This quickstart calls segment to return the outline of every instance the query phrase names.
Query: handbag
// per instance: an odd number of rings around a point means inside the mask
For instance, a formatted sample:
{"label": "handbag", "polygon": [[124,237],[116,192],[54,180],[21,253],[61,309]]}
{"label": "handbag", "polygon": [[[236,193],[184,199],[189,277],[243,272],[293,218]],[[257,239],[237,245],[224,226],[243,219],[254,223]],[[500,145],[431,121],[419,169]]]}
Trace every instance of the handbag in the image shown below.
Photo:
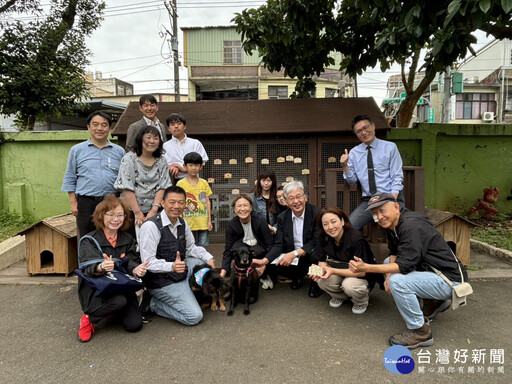
{"label": "handbag", "polygon": [[[85,235],[80,240],[78,246],[78,255],[79,269],[75,269],[74,273],[82,279],[90,287],[95,291],[94,296],[106,296],[118,294],[124,294],[137,291],[145,287],[142,280],[137,277],[129,275],[123,267],[125,260],[117,259],[113,259],[115,263],[115,268],[112,272],[108,272],[104,275],[92,276],[88,276],[83,273],[82,270],[86,266],[99,263],[104,261],[102,249],[96,239],[89,235]],[[102,257],[97,259],[87,261],[82,263],[80,259],[80,249],[82,241],[86,238],[93,241]]]}
{"label": "handbag", "polygon": [[454,310],[458,308],[467,304],[467,296],[473,293],[472,287],[469,283],[464,281],[464,277],[461,270],[459,262],[452,250],[452,254],[454,257],[458,266],[461,277],[461,284],[455,285],[448,279],[445,275],[435,268],[429,265],[431,269],[451,286],[452,290],[451,308]]}

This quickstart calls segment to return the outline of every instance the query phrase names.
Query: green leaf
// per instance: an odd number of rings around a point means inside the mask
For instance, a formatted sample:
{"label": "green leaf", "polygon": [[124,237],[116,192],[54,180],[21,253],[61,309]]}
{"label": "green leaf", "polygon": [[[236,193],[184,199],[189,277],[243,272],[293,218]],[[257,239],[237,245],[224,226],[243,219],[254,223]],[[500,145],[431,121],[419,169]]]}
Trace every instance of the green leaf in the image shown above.
{"label": "green leaf", "polygon": [[501,5],[504,12],[508,14],[511,11],[512,7],[512,0],[501,0]]}
{"label": "green leaf", "polygon": [[460,8],[460,4],[461,0],[453,0],[448,6],[447,11],[448,9],[448,14],[454,13],[455,12]]}
{"label": "green leaf", "polygon": [[478,2],[480,9],[481,9],[483,13],[487,13],[489,10],[491,6],[491,1],[489,0],[481,0]]}

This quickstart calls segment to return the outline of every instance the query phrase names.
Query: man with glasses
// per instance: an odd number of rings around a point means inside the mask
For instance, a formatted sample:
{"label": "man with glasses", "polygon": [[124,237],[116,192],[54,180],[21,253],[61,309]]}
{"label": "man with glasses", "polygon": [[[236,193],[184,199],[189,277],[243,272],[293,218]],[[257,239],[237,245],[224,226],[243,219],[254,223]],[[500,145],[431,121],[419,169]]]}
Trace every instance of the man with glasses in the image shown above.
{"label": "man with glasses", "polygon": [[111,119],[109,115],[101,111],[96,111],[87,116],[87,128],[91,136],[89,140],[78,144],[71,148],[68,157],[67,165],[61,190],[68,193],[72,214],[76,217],[78,241],[84,235],[96,229],[91,217],[96,207],[106,195],[119,192],[113,186],[118,174],[120,163],[125,153],[122,147],[112,143],[107,139],[110,133]]}
{"label": "man with glasses", "polygon": [[370,117],[366,115],[358,115],[353,120],[351,126],[353,131],[361,142],[349,152],[345,148],[345,153],[341,156],[340,161],[342,167],[344,178],[350,185],[354,185],[359,181],[362,191],[362,202],[350,215],[349,219],[354,228],[361,230],[364,226],[372,221],[372,213],[367,210],[369,198],[378,192],[384,192],[393,194],[403,209],[404,205],[402,160],[396,145],[394,143],[376,138],[375,131],[375,126]]}
{"label": "man with glasses", "polygon": [[[312,263],[311,255],[318,241],[318,228],[315,220],[320,210],[318,207],[309,204],[305,195],[303,183],[299,181],[294,181],[287,184],[283,190],[288,209],[277,216],[277,231],[274,245],[264,259],[253,260],[254,265],[261,266],[269,264],[269,274],[275,276],[280,275],[288,277],[292,280],[290,287],[294,290],[300,289],[304,284],[304,277],[307,273],[309,267]],[[320,296],[323,292],[316,282],[312,281],[307,295],[313,298]]]}
{"label": "man with glasses", "polygon": [[[160,316],[176,320],[185,325],[196,325],[203,319],[203,313],[189,285],[189,280],[195,266],[206,263],[212,268],[215,268],[214,257],[203,248],[195,245],[195,240],[190,228],[182,217],[186,201],[186,193],[181,187],[171,186],[166,189],[164,193],[161,212],[147,220],[140,228],[140,251],[142,263],[149,261],[144,281],[151,295],[149,305],[151,310]],[[147,315],[144,307],[143,316]]]}

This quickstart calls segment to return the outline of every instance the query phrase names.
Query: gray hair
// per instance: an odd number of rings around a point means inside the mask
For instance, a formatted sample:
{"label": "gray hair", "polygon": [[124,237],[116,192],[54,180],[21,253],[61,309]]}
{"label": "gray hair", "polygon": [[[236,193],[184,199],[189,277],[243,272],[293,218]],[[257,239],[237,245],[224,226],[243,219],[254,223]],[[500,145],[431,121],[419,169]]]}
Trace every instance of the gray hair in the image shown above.
{"label": "gray hair", "polygon": [[304,186],[302,182],[300,181],[292,181],[284,186],[283,191],[283,192],[285,199],[286,199],[289,194],[290,193],[295,190],[300,189],[304,194]]}

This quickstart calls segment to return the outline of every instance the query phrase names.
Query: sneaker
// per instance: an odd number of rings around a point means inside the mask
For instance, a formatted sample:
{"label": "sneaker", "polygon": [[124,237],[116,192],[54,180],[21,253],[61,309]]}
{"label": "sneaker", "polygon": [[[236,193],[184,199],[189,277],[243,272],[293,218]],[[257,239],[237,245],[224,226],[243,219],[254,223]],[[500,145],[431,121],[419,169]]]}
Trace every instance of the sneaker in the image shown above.
{"label": "sneaker", "polygon": [[450,307],[451,303],[450,299],[444,301],[440,300],[430,299],[423,299],[423,306],[422,311],[425,317],[426,317],[431,321],[433,321],[435,317],[440,313],[446,311]]}
{"label": "sneaker", "polygon": [[366,311],[368,306],[362,306],[354,304],[352,308],[352,312],[359,315],[364,314]]}
{"label": "sneaker", "polygon": [[343,304],[344,300],[335,298],[331,298],[329,302],[329,305],[334,308],[338,308],[339,307]]}
{"label": "sneaker", "polygon": [[272,279],[267,275],[266,277],[262,277],[260,280],[262,285],[262,288],[266,290],[270,290],[273,289],[274,285]]}
{"label": "sneaker", "polygon": [[420,347],[427,347],[432,346],[434,342],[429,324],[430,323],[425,323],[420,329],[412,330],[406,329],[399,334],[390,337],[389,342],[390,345],[400,345],[404,346],[409,349],[414,349]]}
{"label": "sneaker", "polygon": [[91,338],[95,331],[92,323],[90,323],[89,316],[85,314],[83,314],[80,321],[80,325],[78,333],[79,340],[83,342],[88,342]]}

